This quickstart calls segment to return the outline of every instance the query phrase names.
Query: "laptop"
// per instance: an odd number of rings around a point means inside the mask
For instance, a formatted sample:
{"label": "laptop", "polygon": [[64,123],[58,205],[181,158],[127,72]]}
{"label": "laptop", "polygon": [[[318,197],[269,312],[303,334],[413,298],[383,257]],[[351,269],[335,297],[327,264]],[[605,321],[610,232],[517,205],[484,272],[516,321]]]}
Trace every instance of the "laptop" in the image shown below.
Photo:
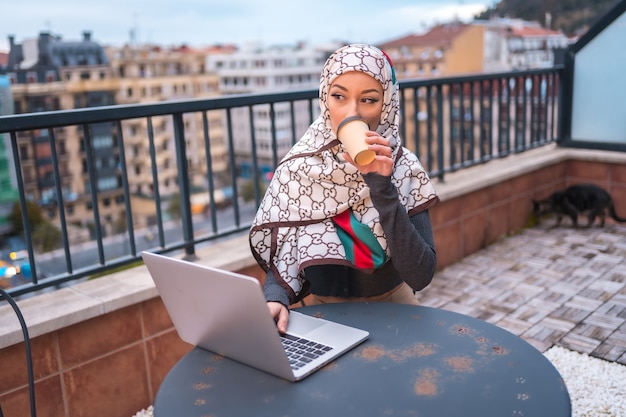
{"label": "laptop", "polygon": [[258,280],[247,276],[149,252],[142,252],[142,256],[165,306],[181,339],[193,345],[213,352],[290,381],[299,381],[367,339],[370,334],[366,331],[290,310],[289,323],[286,336],[280,335],[268,309]]}

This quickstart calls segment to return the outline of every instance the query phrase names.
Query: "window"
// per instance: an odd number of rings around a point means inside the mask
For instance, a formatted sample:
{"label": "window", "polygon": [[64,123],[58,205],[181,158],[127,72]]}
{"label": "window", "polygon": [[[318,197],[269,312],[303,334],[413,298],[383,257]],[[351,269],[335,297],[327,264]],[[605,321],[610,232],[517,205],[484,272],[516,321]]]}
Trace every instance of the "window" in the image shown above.
{"label": "window", "polygon": [[57,81],[57,77],[55,71],[48,70],[47,72],[46,70],[46,82],[52,82]]}
{"label": "window", "polygon": [[29,71],[26,75],[27,83],[37,83],[38,81],[38,77],[37,73],[33,71]]}

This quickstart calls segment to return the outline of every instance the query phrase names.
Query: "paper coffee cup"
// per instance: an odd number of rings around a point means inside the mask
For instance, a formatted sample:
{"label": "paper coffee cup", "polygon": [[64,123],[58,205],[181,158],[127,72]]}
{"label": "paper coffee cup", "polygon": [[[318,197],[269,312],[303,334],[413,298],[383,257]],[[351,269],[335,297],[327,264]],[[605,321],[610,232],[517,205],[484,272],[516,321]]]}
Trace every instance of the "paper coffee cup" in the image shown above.
{"label": "paper coffee cup", "polygon": [[337,136],[339,140],[344,146],[349,154],[357,165],[366,165],[372,162],[375,157],[375,152],[368,149],[368,145],[365,140],[366,136],[365,133],[370,130],[368,123],[363,119],[357,116],[353,116],[345,119],[340,123],[337,129]]}

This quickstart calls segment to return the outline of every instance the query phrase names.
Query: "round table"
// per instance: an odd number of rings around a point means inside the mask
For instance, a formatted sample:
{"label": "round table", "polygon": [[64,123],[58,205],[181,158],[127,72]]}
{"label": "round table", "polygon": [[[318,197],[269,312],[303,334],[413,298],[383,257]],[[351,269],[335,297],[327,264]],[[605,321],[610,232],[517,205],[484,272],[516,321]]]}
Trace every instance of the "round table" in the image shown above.
{"label": "round table", "polygon": [[155,403],[155,417],[292,416],[360,416],[472,416],[489,417],[571,416],[571,403],[564,381],[556,369],[544,355],[522,339],[496,326],[468,316],[436,308],[383,303],[346,303],[310,306],[297,309],[301,312],[361,328],[370,332],[369,339],[322,369],[299,382],[292,383],[199,348],[194,348],[171,369],[160,387]]}

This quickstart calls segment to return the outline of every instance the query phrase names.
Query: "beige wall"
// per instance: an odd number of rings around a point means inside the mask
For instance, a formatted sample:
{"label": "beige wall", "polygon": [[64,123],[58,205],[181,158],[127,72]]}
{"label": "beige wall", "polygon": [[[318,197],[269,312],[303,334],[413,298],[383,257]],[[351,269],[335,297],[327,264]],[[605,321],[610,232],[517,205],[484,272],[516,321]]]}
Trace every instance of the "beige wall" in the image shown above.
{"label": "beige wall", "polygon": [[445,75],[460,74],[479,73],[483,72],[484,42],[484,26],[475,25],[471,25],[453,40],[450,50],[446,51],[445,58],[446,62],[445,69]]}

